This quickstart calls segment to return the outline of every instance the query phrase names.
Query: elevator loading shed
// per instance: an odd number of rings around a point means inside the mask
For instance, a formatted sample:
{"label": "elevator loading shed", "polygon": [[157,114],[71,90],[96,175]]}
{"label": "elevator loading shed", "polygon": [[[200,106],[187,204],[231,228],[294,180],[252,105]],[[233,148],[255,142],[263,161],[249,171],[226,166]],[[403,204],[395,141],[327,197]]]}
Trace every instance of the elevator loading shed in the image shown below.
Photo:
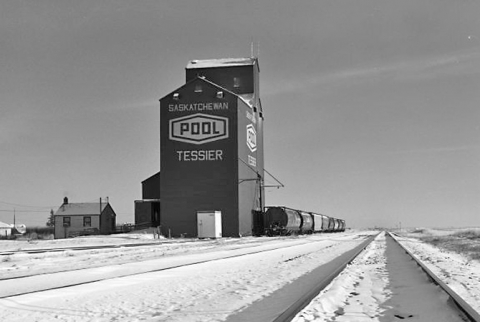
{"label": "elevator loading shed", "polygon": [[222,235],[232,237],[252,235],[253,212],[263,209],[264,199],[263,113],[259,96],[259,67],[256,57],[235,59],[193,60],[186,66],[186,83],[160,100],[160,170],[160,217],[163,233],[169,232],[173,236],[198,237],[197,224],[197,213],[208,211],[217,211],[221,213]]}
{"label": "elevator loading shed", "polygon": [[160,226],[160,174],[159,172],[142,181],[142,200],[134,200],[135,218],[135,223],[136,229],[142,229],[152,227],[156,227]]}

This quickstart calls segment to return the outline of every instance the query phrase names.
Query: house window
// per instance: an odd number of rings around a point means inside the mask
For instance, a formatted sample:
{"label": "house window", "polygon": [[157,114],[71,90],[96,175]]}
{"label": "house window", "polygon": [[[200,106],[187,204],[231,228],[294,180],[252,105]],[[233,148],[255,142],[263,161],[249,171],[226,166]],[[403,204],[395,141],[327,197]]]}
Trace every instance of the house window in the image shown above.
{"label": "house window", "polygon": [[71,225],[71,217],[63,217],[63,226],[66,227],[70,227]]}
{"label": "house window", "polygon": [[91,217],[89,216],[87,217],[83,217],[83,226],[86,227],[91,227]]}

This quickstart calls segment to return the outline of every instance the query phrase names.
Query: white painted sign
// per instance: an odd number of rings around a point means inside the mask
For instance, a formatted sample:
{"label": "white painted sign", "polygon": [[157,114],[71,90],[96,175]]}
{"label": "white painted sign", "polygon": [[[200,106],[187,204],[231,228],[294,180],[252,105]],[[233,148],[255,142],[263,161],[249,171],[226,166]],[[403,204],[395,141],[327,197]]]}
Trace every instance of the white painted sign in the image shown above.
{"label": "white painted sign", "polygon": [[178,157],[178,161],[222,161],[223,159],[223,150],[179,150],[177,151],[176,152]]}
{"label": "white painted sign", "polygon": [[224,139],[229,137],[228,128],[228,118],[219,116],[198,113],[196,114],[190,115],[169,120],[169,136],[170,140],[194,144],[198,145]]}
{"label": "white painted sign", "polygon": [[205,111],[228,110],[228,102],[208,102],[206,103],[200,103],[178,104],[169,104],[168,107],[168,111],[171,112],[188,112]]}
{"label": "white painted sign", "polygon": [[253,124],[248,124],[246,128],[246,135],[247,133],[246,143],[249,148],[251,152],[255,152],[257,147],[256,132]]}
{"label": "white painted sign", "polygon": [[248,164],[254,167],[256,167],[256,158],[252,156],[248,155]]}

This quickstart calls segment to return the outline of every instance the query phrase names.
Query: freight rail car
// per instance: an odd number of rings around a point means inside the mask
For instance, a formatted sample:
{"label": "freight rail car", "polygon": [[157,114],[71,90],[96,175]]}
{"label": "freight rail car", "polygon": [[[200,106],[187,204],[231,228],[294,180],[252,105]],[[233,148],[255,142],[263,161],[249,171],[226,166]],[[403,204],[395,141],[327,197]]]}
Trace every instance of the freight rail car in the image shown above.
{"label": "freight rail car", "polygon": [[339,232],[344,231],[346,227],[345,220],[331,217],[321,214],[294,209],[283,206],[271,206],[266,208],[266,210],[263,214],[264,233],[269,236],[280,235],[303,234],[307,234],[325,232]]}

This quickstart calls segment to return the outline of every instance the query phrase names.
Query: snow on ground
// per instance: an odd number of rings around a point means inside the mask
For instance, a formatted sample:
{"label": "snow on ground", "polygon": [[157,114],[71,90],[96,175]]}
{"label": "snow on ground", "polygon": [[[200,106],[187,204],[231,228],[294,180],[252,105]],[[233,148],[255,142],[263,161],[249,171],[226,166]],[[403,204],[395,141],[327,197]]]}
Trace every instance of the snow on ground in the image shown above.
{"label": "snow on ground", "polygon": [[[257,238],[227,239],[215,241],[194,241],[177,246],[189,249],[183,253],[166,254],[142,263],[149,266],[153,260],[158,267],[174,260],[205,256],[211,256],[215,253],[227,253],[252,247],[256,250],[267,249],[283,246],[290,247],[219,261],[214,261],[179,268],[112,279],[66,288],[0,299],[0,309],[3,321],[202,321],[223,321],[231,314],[266,296],[281,287],[360,244],[369,235],[377,233],[370,231],[315,235],[283,238]],[[85,264],[87,256],[91,264],[102,258],[103,250],[95,252],[89,251],[70,252],[70,264],[47,257],[54,254],[44,254],[44,261],[50,263],[52,271],[57,271],[56,266],[61,263],[73,268],[78,255]],[[19,267],[29,267],[27,255],[17,257],[11,254],[11,259]],[[66,279],[69,273],[65,272],[41,276],[57,280]],[[116,271],[129,268],[128,264],[115,267]],[[164,245],[177,249],[171,242]],[[135,254],[129,254],[132,260],[136,260]],[[205,249],[205,245],[211,245],[209,252]],[[97,268],[103,272],[109,267]],[[45,272],[49,269],[44,266],[41,271]],[[0,293],[3,286],[0,280]],[[196,253],[196,249],[204,253]]]}
{"label": "snow on ground", "polygon": [[[42,276],[68,280],[66,271],[78,268],[97,267],[102,273],[128,271],[132,261],[139,267],[144,266],[160,267],[170,264],[175,260],[188,260],[249,249],[273,249],[268,252],[178,268],[112,279],[71,287],[0,299],[0,310],[4,321],[224,321],[231,314],[267,296],[276,290],[361,243],[367,235],[374,235],[375,231],[351,231],[344,233],[275,238],[253,238],[206,240],[153,240],[152,236],[124,237],[100,238],[102,244],[116,244],[139,240],[143,242],[150,240],[152,246],[35,254],[17,254],[0,257],[0,294],[2,290],[2,278],[42,273],[55,273]],[[312,305],[316,307],[315,311],[305,313],[298,321],[324,320],[331,321],[386,321],[382,316],[387,308],[385,304],[391,296],[391,291],[388,287],[389,273],[386,265],[384,236],[380,235],[345,272],[338,276]],[[403,234],[398,240],[424,261],[473,306],[479,311],[480,295],[480,262],[470,260],[458,254],[451,254],[419,241],[419,235]],[[24,242],[0,242],[0,249],[62,247],[71,244],[94,245],[98,237],[51,241],[39,241],[34,245]],[[281,245],[291,246],[281,250],[272,250]],[[439,235],[448,235],[452,232],[441,231]],[[425,230],[423,234],[431,234],[435,232]],[[338,304],[347,302],[347,306]]]}
{"label": "snow on ground", "polygon": [[246,238],[242,239],[224,238],[216,240],[176,239],[153,239],[153,235],[147,234],[130,235],[126,234],[100,237],[82,237],[70,239],[50,240],[41,240],[33,242],[21,241],[7,242],[9,241],[0,241],[0,250],[5,252],[13,250],[31,250],[47,248],[90,246],[98,245],[103,246],[148,243],[144,246],[111,248],[87,250],[68,250],[63,252],[30,254],[20,253],[4,256],[0,265],[0,278],[6,278],[65,271],[76,269],[98,267],[115,264],[120,264],[150,260],[168,256],[205,253],[213,250],[226,249],[232,249],[238,247],[253,247],[258,245],[275,243],[279,238]]}
{"label": "snow on ground", "polygon": [[382,233],[336,278],[301,312],[300,312],[292,322],[321,321],[353,321],[357,322],[368,321],[379,321],[375,319],[385,311],[379,306],[388,299],[391,293],[388,289],[388,272],[386,266],[386,259],[384,255],[386,246],[385,241],[385,235]]}

